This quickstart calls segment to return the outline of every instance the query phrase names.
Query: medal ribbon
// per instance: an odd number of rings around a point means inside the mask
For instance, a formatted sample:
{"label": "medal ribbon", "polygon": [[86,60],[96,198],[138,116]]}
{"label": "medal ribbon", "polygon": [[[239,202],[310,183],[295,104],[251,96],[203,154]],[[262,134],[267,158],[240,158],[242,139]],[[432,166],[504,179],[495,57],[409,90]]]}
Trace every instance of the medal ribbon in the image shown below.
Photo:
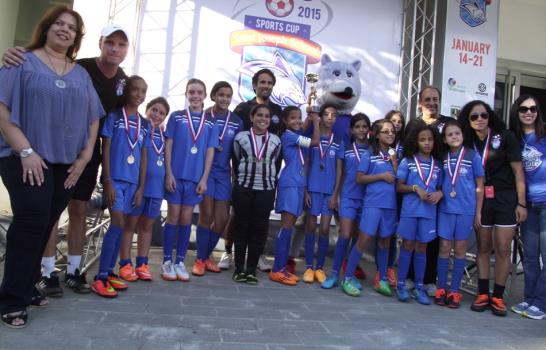
{"label": "medal ribbon", "polygon": [[327,147],[325,151],[323,150],[322,141],[322,139],[319,143],[319,147],[320,157],[322,161],[325,158],[326,154],[328,151],[330,147],[333,142],[334,134],[332,133],[328,142],[328,143]]}
{"label": "medal ribbon", "polygon": [[355,154],[355,156],[357,159],[358,163],[360,163],[361,158],[359,153],[358,151],[358,147],[357,147],[355,142],[353,142],[353,150]]}
{"label": "medal ribbon", "polygon": [[448,152],[447,157],[447,166],[449,175],[451,179],[452,190],[453,189],[454,189],[459,174],[459,170],[466,151],[464,147],[462,147],[462,148],[459,152],[456,163],[454,171],[452,173],[451,166],[451,161],[450,152]]}
{"label": "medal ribbon", "polygon": [[431,159],[430,171],[426,180],[425,179],[424,173],[422,168],[421,163],[418,158],[419,157],[413,156],[414,160],[416,164],[419,175],[425,185],[426,189],[428,189],[430,182],[431,182],[434,171],[434,166],[435,164],[433,156]]}
{"label": "medal ribbon", "polygon": [[302,169],[305,165],[305,159],[302,151],[301,146],[298,145],[297,150],[298,148],[298,154],[301,166],[302,166]]}
{"label": "medal ribbon", "polygon": [[[484,149],[481,155],[482,157],[482,165],[485,170],[488,155],[489,151],[489,147],[491,136],[491,130],[489,127],[488,130],[486,141],[485,144]],[[475,144],[474,143],[474,148],[479,154],[479,152]]]}
{"label": "medal ribbon", "polygon": [[197,132],[195,130],[193,124],[192,118],[190,114],[189,109],[186,109],[185,112],[188,122],[188,127],[190,131],[194,145],[196,144],[199,137],[203,129],[205,120],[205,113],[203,112],[200,118],[199,126]]}
{"label": "medal ribbon", "polygon": [[140,132],[141,124],[140,115],[137,111],[137,124],[135,141],[133,142],[131,138],[130,128],[129,123],[129,121],[125,108],[122,108],[122,110],[124,121],[125,128],[127,135],[127,137],[131,151],[132,152],[135,148],[138,142],[138,137]]}
{"label": "medal ribbon", "polygon": [[260,149],[258,149],[258,146],[256,136],[252,128],[251,127],[250,132],[253,146],[253,150],[256,158],[258,162],[264,158],[265,150],[267,144],[269,140],[269,134],[266,130],[265,138],[264,142],[262,144]]}
{"label": "medal ribbon", "polygon": [[[226,118],[225,123],[225,124],[223,127],[223,129],[219,137],[219,143],[221,144],[223,143],[223,139],[226,132],[229,124],[230,116],[231,112],[229,110]],[[215,118],[212,108],[211,110],[211,114],[213,118]]]}
{"label": "medal ribbon", "polygon": [[399,140],[396,144],[395,149],[397,155],[399,154],[401,147],[401,143]]}
{"label": "medal ribbon", "polygon": [[154,140],[153,134],[154,135],[155,128],[153,128],[152,131],[152,135],[151,139],[154,150],[158,157],[160,156],[163,150],[165,145],[163,132],[162,132],[161,128],[158,128],[159,133],[161,142],[161,146],[158,148]]}

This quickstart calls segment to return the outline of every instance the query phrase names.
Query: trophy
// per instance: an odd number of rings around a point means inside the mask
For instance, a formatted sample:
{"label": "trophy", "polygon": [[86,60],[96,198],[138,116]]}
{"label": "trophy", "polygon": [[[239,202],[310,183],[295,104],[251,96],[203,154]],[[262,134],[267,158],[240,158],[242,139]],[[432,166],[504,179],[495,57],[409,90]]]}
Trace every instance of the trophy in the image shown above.
{"label": "trophy", "polygon": [[307,102],[308,103],[308,107],[306,109],[308,113],[313,112],[319,113],[320,108],[317,104],[316,99],[317,101],[317,90],[315,84],[317,83],[319,79],[319,75],[315,73],[308,73],[304,76],[306,77],[306,81],[311,84],[310,87],[310,91]]}

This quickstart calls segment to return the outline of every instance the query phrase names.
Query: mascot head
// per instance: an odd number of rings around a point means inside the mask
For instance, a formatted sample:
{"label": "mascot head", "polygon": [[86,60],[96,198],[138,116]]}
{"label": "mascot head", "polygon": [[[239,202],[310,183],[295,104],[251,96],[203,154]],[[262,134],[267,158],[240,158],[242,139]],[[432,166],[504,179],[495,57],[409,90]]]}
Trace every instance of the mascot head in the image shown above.
{"label": "mascot head", "polygon": [[351,63],[336,61],[332,61],[328,55],[324,54],[321,59],[321,66],[319,70],[319,80],[317,84],[317,102],[320,106],[325,103],[330,103],[336,106],[339,114],[350,114],[353,109],[356,105],[360,97],[361,91],[361,84],[358,72],[361,66],[361,60],[356,60]]}

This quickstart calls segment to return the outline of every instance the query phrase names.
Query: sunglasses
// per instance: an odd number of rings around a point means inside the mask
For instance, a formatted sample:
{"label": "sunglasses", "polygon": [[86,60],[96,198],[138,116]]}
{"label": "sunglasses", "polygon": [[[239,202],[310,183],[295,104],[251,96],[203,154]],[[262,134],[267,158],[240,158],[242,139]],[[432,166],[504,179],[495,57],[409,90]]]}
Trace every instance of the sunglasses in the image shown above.
{"label": "sunglasses", "polygon": [[524,114],[528,112],[529,110],[532,113],[537,113],[538,109],[537,110],[537,106],[525,107],[527,106],[522,106],[518,107],[518,112],[522,114]]}
{"label": "sunglasses", "polygon": [[470,115],[470,119],[471,121],[475,121],[480,117],[485,120],[487,120],[489,118],[489,114],[485,112],[478,114],[474,114]]}

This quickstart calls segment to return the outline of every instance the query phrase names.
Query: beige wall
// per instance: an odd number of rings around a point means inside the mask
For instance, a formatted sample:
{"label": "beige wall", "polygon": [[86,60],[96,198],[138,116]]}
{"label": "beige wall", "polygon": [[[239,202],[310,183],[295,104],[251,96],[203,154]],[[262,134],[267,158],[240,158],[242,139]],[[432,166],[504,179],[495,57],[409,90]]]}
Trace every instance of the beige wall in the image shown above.
{"label": "beige wall", "polygon": [[16,24],[17,20],[17,16],[19,9],[19,0],[0,0],[0,52],[4,52],[7,48],[13,46],[14,41]]}

